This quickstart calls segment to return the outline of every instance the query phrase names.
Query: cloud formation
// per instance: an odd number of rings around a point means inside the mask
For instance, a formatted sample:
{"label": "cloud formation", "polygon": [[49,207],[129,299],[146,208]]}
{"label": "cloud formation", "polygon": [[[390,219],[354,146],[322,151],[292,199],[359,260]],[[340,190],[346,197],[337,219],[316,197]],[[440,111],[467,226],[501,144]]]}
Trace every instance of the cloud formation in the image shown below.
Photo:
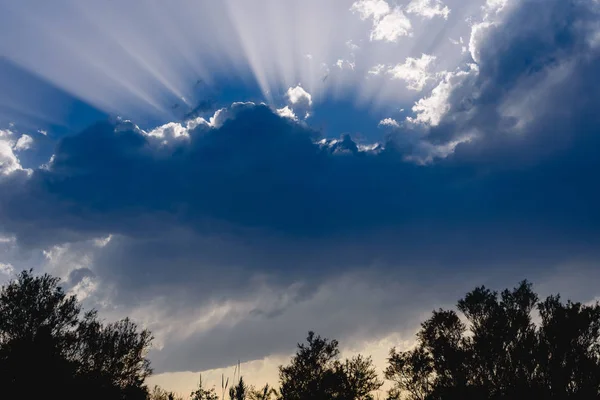
{"label": "cloud formation", "polygon": [[[0,231],[12,239],[0,245],[10,247],[11,260],[2,260],[2,270],[19,266],[15,248],[24,252],[45,249],[40,263],[69,278],[70,289],[90,301],[97,300],[108,314],[124,308],[156,331],[161,347],[153,356],[159,371],[195,370],[223,366],[236,359],[249,360],[288,350],[290,339],[307,329],[318,329],[330,336],[358,338],[411,329],[422,310],[455,299],[462,291],[489,278],[509,285],[526,276],[545,276],[564,266],[583,269],[599,260],[600,191],[595,183],[600,168],[597,107],[600,102],[596,76],[600,61],[597,20],[597,1],[555,0],[490,2],[485,17],[473,24],[469,57],[459,69],[449,69],[426,91],[428,59],[415,58],[400,67],[401,77],[424,92],[407,119],[389,118],[380,120],[386,139],[376,143],[348,135],[328,139],[298,120],[313,104],[313,96],[301,86],[288,87],[286,107],[274,111],[268,105],[246,102],[223,107],[212,115],[144,130],[124,120],[101,122],[76,135],[61,139],[48,166],[25,174],[18,160],[12,133],[0,137]],[[355,2],[352,10],[376,26],[396,12],[383,0]],[[399,39],[411,26],[394,23],[395,34],[381,27],[381,39]],[[414,2],[436,8],[441,2]]]}
{"label": "cloud formation", "polygon": [[17,152],[28,149],[33,141],[29,135],[22,135],[16,142],[13,138],[15,134],[9,130],[0,130],[0,175],[8,175],[12,173],[23,169],[15,152]]}
{"label": "cloud formation", "polygon": [[370,36],[371,41],[381,41],[396,42],[400,37],[412,35],[412,23],[400,7],[391,8],[385,0],[359,0],[352,4],[351,11],[358,13],[363,20],[372,19],[373,27]]}
{"label": "cloud formation", "polygon": [[427,84],[434,76],[430,70],[432,65],[435,61],[437,57],[430,55],[422,54],[420,58],[416,58],[408,57],[404,63],[389,68],[387,72],[395,79],[400,79],[406,81],[408,90],[422,91]]}
{"label": "cloud formation", "polygon": [[431,19],[435,17],[441,17],[445,19],[448,19],[450,12],[450,8],[446,5],[440,0],[412,0],[408,5],[406,9],[408,13],[414,14],[420,16],[424,18]]}

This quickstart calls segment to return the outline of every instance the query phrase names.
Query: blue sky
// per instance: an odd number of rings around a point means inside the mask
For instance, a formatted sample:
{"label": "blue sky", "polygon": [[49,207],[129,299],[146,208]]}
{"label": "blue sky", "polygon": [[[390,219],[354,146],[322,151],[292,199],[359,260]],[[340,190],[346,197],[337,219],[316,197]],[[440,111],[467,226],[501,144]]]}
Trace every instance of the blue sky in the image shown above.
{"label": "blue sky", "polygon": [[310,329],[340,339],[348,352],[362,349],[379,355],[382,347],[409,345],[420,318],[433,308],[448,305],[474,285],[510,286],[527,277],[542,291],[558,291],[586,302],[596,298],[600,245],[599,131],[600,3],[595,0],[401,0],[315,1],[276,0],[175,1],[79,2],[72,0],[0,0],[0,272],[4,282],[22,267],[62,276],[66,287],[109,319],[129,315],[153,330],[157,338],[151,358],[161,384],[184,391],[196,381],[195,372],[226,368],[239,360],[254,367],[256,381],[272,378],[277,364]]}

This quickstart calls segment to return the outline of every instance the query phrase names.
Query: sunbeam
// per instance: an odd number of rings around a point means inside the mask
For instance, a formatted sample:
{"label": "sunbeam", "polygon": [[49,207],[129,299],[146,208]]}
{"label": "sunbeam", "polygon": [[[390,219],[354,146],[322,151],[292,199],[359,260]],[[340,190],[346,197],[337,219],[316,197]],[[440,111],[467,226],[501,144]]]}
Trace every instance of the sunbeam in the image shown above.
{"label": "sunbeam", "polygon": [[[466,36],[465,26],[456,22],[465,19],[475,6],[452,8],[448,15],[432,11],[424,17],[407,13],[415,9],[415,5],[385,5],[383,14],[370,14],[369,7],[388,3],[382,0],[341,1],[295,0],[227,0],[223,2],[175,0],[171,2],[132,0],[115,5],[111,2],[64,0],[50,2],[39,0],[9,2],[0,16],[0,49],[8,60],[77,98],[105,112],[145,121],[163,122],[180,118],[204,100],[205,93],[198,89],[198,81],[219,93],[218,82],[233,79],[255,81],[263,101],[276,107],[284,105],[284,95],[288,88],[301,85],[312,95],[316,106],[331,98],[359,104],[363,107],[386,110],[408,106],[421,95],[388,75],[378,76],[369,72],[378,65],[392,66],[404,63],[407,57],[418,57],[426,49],[429,55],[443,55],[431,72],[455,69],[464,59],[464,52],[445,38]],[[388,34],[383,30],[396,28],[381,23],[387,14],[402,11],[413,20],[405,35]],[[25,47],[15,45],[18,36],[32,45]],[[378,28],[377,36],[368,32]]]}

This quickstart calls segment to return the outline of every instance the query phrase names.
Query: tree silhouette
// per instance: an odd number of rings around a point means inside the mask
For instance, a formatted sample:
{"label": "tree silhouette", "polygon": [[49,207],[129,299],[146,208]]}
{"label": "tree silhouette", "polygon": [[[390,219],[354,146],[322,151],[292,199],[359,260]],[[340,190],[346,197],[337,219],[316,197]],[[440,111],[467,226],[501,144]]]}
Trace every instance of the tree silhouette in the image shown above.
{"label": "tree silhouette", "polygon": [[0,289],[0,386],[9,393],[26,393],[25,398],[39,398],[46,397],[66,399],[84,398],[91,399],[145,399],[148,393],[144,381],[151,371],[145,356],[153,338],[147,330],[139,332],[136,325],[127,319],[115,323],[104,325],[99,321],[94,311],[83,314],[81,307],[74,296],[67,296],[59,286],[59,279],[48,275],[34,276],[31,271],[24,271],[17,278]]}
{"label": "tree silhouette", "polygon": [[[417,335],[417,348],[401,353],[392,348],[385,376],[395,384],[389,392],[389,398],[398,399],[404,395],[411,400],[456,399],[597,399],[600,393],[600,305],[589,306],[570,302],[562,303],[557,295],[540,302],[530,283],[524,280],[516,288],[498,293],[483,287],[476,288],[458,302],[458,309],[464,318],[464,322],[455,311],[442,310],[434,311],[432,317],[423,323]],[[541,321],[536,324],[532,319],[537,309]]]}
{"label": "tree silhouette", "polygon": [[337,340],[329,340],[309,332],[307,339],[307,344],[298,344],[298,349],[290,364],[279,368],[280,382],[280,396],[282,400],[326,400],[335,399],[340,400],[365,399],[372,399],[371,393],[381,387],[382,383],[378,378],[370,358],[358,356],[340,363],[338,344]]}
{"label": "tree silhouette", "polygon": [[230,400],[246,400],[247,397],[249,393],[249,388],[245,383],[243,379],[244,378],[240,376],[237,385],[234,386],[230,388],[229,393]]}
{"label": "tree silhouette", "polygon": [[248,396],[250,400],[270,400],[274,397],[277,398],[278,394],[277,389],[273,388],[268,384],[264,384],[266,385],[261,388],[257,389],[253,387],[250,388]]}
{"label": "tree silhouette", "polygon": [[198,388],[193,392],[190,395],[191,400],[219,400],[219,397],[216,392],[214,387],[209,389],[205,387],[202,380],[202,376],[200,375],[198,386]]}
{"label": "tree silhouette", "polygon": [[158,386],[154,386],[153,390],[149,393],[148,400],[182,400],[184,399],[180,396],[179,396],[172,392],[167,391]]}

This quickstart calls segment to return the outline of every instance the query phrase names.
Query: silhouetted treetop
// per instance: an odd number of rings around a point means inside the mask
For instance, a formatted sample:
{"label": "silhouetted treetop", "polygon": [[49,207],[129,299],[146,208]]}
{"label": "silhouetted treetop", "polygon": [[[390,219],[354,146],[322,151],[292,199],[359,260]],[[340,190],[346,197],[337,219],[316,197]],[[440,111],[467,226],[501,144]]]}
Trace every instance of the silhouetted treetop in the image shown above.
{"label": "silhouetted treetop", "polygon": [[24,393],[25,398],[102,399],[146,399],[148,394],[144,382],[151,371],[146,355],[152,340],[151,334],[146,330],[139,331],[136,325],[127,319],[107,324],[101,322],[94,310],[83,314],[81,307],[74,296],[67,296],[59,285],[59,279],[46,275],[34,276],[31,271],[24,271],[15,279],[0,289],[0,386],[9,393]]}
{"label": "silhouetted treetop", "polygon": [[[411,400],[450,399],[597,399],[600,394],[600,306],[569,302],[563,303],[557,295],[540,302],[530,283],[524,280],[516,288],[499,293],[483,287],[476,288],[459,301],[457,307],[463,318],[453,311],[435,310],[429,320],[423,322],[417,336],[417,348],[402,352],[391,349],[385,376],[395,384],[389,392],[389,398],[399,399],[402,395]],[[532,322],[536,310],[539,315],[540,323]]]}
{"label": "silhouetted treetop", "polygon": [[339,357],[338,341],[334,340],[329,340],[309,332],[306,343],[298,344],[298,349],[290,364],[279,368],[280,382],[280,396],[281,400],[336,399],[342,400],[361,399],[371,399],[373,392],[381,387],[382,383],[378,378],[370,358],[359,356],[340,362]]}

